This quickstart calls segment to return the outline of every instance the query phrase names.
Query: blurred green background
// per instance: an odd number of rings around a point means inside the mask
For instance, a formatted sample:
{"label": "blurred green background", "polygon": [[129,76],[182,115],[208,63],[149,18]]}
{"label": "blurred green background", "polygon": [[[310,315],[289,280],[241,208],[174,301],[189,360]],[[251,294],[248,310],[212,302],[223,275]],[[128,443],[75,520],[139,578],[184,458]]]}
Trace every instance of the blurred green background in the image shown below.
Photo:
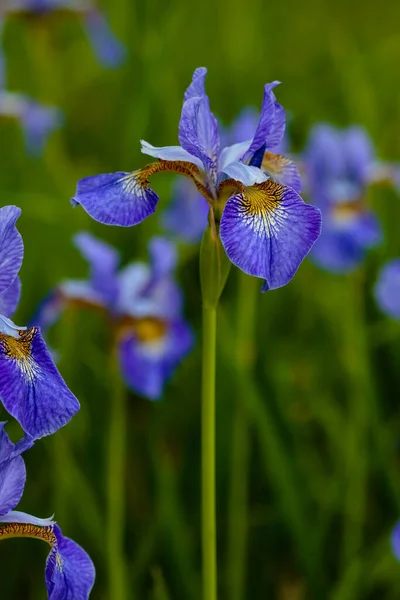
{"label": "blurred green background", "polygon": [[[288,287],[258,297],[254,341],[246,323],[246,312],[238,306],[238,285],[246,286],[250,303],[252,281],[241,282],[234,268],[222,299],[219,324],[217,391],[217,467],[219,584],[221,600],[396,599],[400,596],[400,566],[390,552],[390,531],[400,516],[400,326],[381,315],[373,303],[372,286],[381,263],[400,254],[398,228],[400,205],[394,191],[376,189],[369,199],[383,221],[386,241],[352,276],[332,276],[306,262]],[[276,78],[284,83],[277,90],[278,99],[291,115],[292,149],[301,151],[311,125],[322,120],[343,126],[354,123],[366,125],[382,158],[400,160],[400,109],[398,83],[400,56],[400,3],[353,0],[288,0],[284,2],[205,0],[201,3],[121,0],[108,0],[102,4],[113,29],[129,49],[125,66],[109,71],[98,64],[78,20],[54,21],[50,27],[32,21],[9,20],[3,36],[8,62],[8,89],[27,92],[42,102],[59,106],[65,113],[65,126],[51,137],[42,159],[26,157],[19,125],[0,122],[0,203],[17,205],[24,210],[18,224],[26,246],[22,271],[23,297],[14,322],[25,324],[44,295],[63,278],[86,276],[86,265],[70,242],[74,233],[86,229],[120,248],[124,262],[147,256],[146,241],[160,228],[157,214],[135,229],[108,228],[95,223],[80,209],[72,209],[69,202],[79,178],[91,174],[134,169],[147,163],[138,148],[141,137],[158,146],[175,144],[183,93],[197,65],[209,67],[207,86],[213,111],[228,125],[244,105],[260,106],[263,84]],[[182,248],[178,276],[186,295],[186,315],[198,334],[196,347],[168,384],[163,401],[154,404],[127,392],[127,435],[125,554],[128,578],[127,600],[200,600],[200,296],[197,248]],[[91,554],[98,572],[92,600],[111,600],[107,584],[106,504],[109,416],[117,387],[108,369],[110,350],[104,323],[98,315],[68,311],[52,332],[50,344],[61,353],[60,370],[83,406],[79,414],[60,433],[40,441],[25,456],[29,476],[20,509],[44,517],[54,513],[65,534],[75,539]],[[1,598],[36,600],[46,597],[43,573],[47,548],[34,540],[16,540],[0,544]],[[168,203],[172,178],[155,178],[155,186],[164,203]],[[247,552],[240,556],[247,536]]]}

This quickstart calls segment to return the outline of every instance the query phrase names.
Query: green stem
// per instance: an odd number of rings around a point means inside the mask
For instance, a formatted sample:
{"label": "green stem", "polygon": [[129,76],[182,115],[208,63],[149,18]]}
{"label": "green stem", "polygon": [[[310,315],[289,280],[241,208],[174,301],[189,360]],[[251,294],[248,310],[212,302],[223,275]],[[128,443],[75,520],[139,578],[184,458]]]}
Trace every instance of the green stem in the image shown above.
{"label": "green stem", "polygon": [[[249,425],[240,384],[236,396],[235,413],[233,419],[232,431],[231,474],[228,513],[228,544],[227,567],[229,596],[230,600],[242,600],[244,596],[248,526],[247,500],[249,447]],[[250,374],[254,361],[254,334],[258,281],[241,272],[238,274],[239,280],[237,302],[235,351],[236,357],[236,368],[240,371]]]}
{"label": "green stem", "polygon": [[110,378],[112,387],[111,400],[111,411],[109,421],[107,496],[108,505],[107,534],[107,553],[109,597],[115,600],[125,600],[127,596],[124,547],[125,513],[125,485],[126,439],[126,412],[125,389],[120,376],[116,354],[113,353],[110,371]]}
{"label": "green stem", "polygon": [[203,309],[203,336],[202,359],[202,542],[203,564],[203,600],[217,600],[216,533],[215,479],[215,384],[216,362],[216,317],[217,311],[216,306],[212,307],[205,305]]}

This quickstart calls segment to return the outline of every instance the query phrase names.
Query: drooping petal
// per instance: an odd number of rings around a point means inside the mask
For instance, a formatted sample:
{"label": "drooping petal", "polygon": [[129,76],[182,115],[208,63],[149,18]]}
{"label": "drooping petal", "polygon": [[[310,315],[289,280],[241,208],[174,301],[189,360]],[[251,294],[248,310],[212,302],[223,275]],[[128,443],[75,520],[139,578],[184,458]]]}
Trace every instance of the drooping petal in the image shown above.
{"label": "drooping petal", "polygon": [[389,261],[381,270],[374,288],[374,293],[376,301],[381,310],[390,317],[397,320],[400,320],[400,258]]}
{"label": "drooping petal", "polygon": [[200,241],[207,226],[209,207],[203,196],[201,196],[195,187],[186,179],[177,179],[173,188],[171,202],[167,208],[162,214],[161,221],[163,228],[169,233],[176,237],[188,242],[196,243]]}
{"label": "drooping petal", "polygon": [[51,434],[67,423],[79,409],[79,402],[68,388],[54,364],[38,328],[33,327],[25,331],[20,331],[18,339],[8,335],[0,334],[0,396],[7,411],[18,420],[24,430],[35,439]]}
{"label": "drooping petal", "polygon": [[161,397],[166,383],[176,368],[191,349],[193,342],[193,335],[187,324],[181,319],[168,324],[164,335],[158,339],[143,341],[133,334],[128,333],[120,340],[119,353],[122,374],[128,386],[137,393],[152,400],[156,400]]}
{"label": "drooping petal", "polygon": [[288,283],[319,236],[321,227],[321,213],[316,207],[305,204],[301,197],[292,189],[286,188],[269,180],[261,184],[248,188],[241,193],[229,198],[223,212],[220,225],[221,239],[229,259],[246,273],[265,279],[270,289],[274,289]]}
{"label": "drooping petal", "polygon": [[267,180],[267,176],[257,167],[249,165],[246,165],[240,162],[228,164],[224,169],[223,173],[230,178],[240,182],[247,187],[253,186],[252,185],[261,183]]}
{"label": "drooping petal", "polygon": [[284,156],[278,154],[274,154],[270,152],[265,152],[261,164],[261,170],[271,177],[272,180],[285,186],[293,188],[296,192],[300,193],[302,188],[300,174],[294,162]]}
{"label": "drooping petal", "polygon": [[158,196],[148,185],[147,181],[142,179],[140,171],[131,173],[121,172],[92,176],[78,181],[76,193],[71,201],[74,206],[81,205],[92,218],[101,223],[109,225],[116,225],[126,227],[136,225],[155,212]]}
{"label": "drooping petal", "polygon": [[111,30],[106,19],[97,11],[89,11],[85,16],[85,25],[88,36],[99,60],[106,66],[113,68],[117,67],[124,61],[126,54],[126,50],[123,44],[116,37]]}
{"label": "drooping petal", "polygon": [[54,532],[57,539],[57,545],[52,548],[46,562],[45,578],[48,595],[48,600],[88,600],[89,596],[94,584],[95,576],[95,569],[92,561],[84,549],[71,539],[63,536],[61,530],[58,525],[54,525]]}
{"label": "drooping petal", "polygon": [[0,209],[0,293],[7,289],[14,281],[22,264],[24,248],[22,238],[15,224],[22,211],[15,206],[5,206]]}
{"label": "drooping petal", "polygon": [[189,162],[196,165],[201,169],[203,169],[203,164],[201,160],[180,146],[155,147],[143,140],[141,140],[141,149],[142,153],[162,160],[175,161],[182,161]]}
{"label": "drooping petal", "polygon": [[18,305],[20,297],[21,291],[21,285],[20,278],[17,276],[11,285],[7,289],[0,293],[0,314],[11,317],[15,311]]}
{"label": "drooping petal", "polygon": [[242,158],[243,162],[247,162],[255,152],[265,144],[268,137],[273,129],[275,118],[275,96],[272,90],[279,84],[278,80],[264,86],[264,93],[260,116],[256,131],[254,135],[253,139],[249,148]]}
{"label": "drooping petal", "polygon": [[182,147],[193,156],[201,160],[204,169],[208,174],[211,180],[215,180],[219,153],[219,141],[218,124],[216,119],[210,109],[208,97],[205,95],[201,97],[192,97],[185,101],[183,105],[179,127],[179,140]]}

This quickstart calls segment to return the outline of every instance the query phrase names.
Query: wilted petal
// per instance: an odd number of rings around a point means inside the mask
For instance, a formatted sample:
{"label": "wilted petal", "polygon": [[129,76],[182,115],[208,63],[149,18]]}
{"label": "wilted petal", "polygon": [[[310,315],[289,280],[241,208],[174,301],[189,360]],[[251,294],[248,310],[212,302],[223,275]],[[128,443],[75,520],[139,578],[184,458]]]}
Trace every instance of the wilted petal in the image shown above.
{"label": "wilted petal", "polygon": [[230,178],[240,182],[247,187],[266,181],[267,177],[259,168],[254,166],[246,165],[240,162],[230,164],[225,167],[223,172]]}
{"label": "wilted petal", "polygon": [[67,423],[79,409],[79,403],[64,382],[53,362],[38,328],[33,327],[25,331],[20,331],[18,339],[8,335],[0,334],[0,396],[7,411],[18,420],[24,430],[35,439],[51,434]]}
{"label": "wilted petal", "polygon": [[400,320],[400,259],[398,258],[388,262],[381,270],[378,276],[378,279],[375,285],[374,292],[375,298],[380,309],[389,316],[397,320]]}
{"label": "wilted petal", "polygon": [[17,276],[12,283],[7,289],[0,293],[0,314],[11,317],[15,311],[18,305],[20,297],[21,289],[21,285],[20,278]]}
{"label": "wilted petal", "polygon": [[248,150],[243,157],[243,161],[246,162],[251,158],[254,153],[262,147],[273,130],[275,118],[275,96],[272,90],[279,84],[278,80],[264,86],[264,93],[260,116],[256,131],[250,146]]}
{"label": "wilted petal", "polygon": [[196,165],[201,169],[203,169],[203,164],[201,160],[191,154],[186,150],[180,146],[155,147],[143,140],[141,140],[141,151],[145,154],[161,160],[176,161],[182,161],[189,162]]}
{"label": "wilted petal", "polygon": [[45,578],[48,595],[48,600],[88,600],[91,591],[94,584],[95,576],[95,569],[92,561],[84,549],[71,539],[63,536],[61,530],[58,525],[54,525],[54,533],[57,539],[57,545],[52,548],[46,562]]}
{"label": "wilted petal", "polygon": [[143,341],[133,334],[127,333],[121,340],[119,348],[119,354],[122,373],[127,384],[132,390],[141,395],[154,401],[161,397],[166,383],[175,369],[191,349],[193,342],[193,335],[187,324],[183,320],[178,320],[167,325],[165,333],[159,338]]}
{"label": "wilted petal", "polygon": [[201,97],[193,97],[184,102],[179,127],[179,140],[182,147],[193,156],[201,160],[205,171],[210,174],[211,178],[215,180],[219,150],[219,141],[218,124],[216,119],[210,109],[208,97],[204,95]]}
{"label": "wilted petal", "polygon": [[123,44],[116,37],[111,30],[106,19],[98,11],[90,11],[85,16],[86,31],[98,58],[105,65],[111,67],[117,67],[124,61],[126,54],[126,50]]}
{"label": "wilted petal", "polygon": [[24,248],[22,238],[15,224],[22,211],[15,206],[5,206],[0,209],[0,293],[7,289],[14,281],[22,264]]}
{"label": "wilted petal", "polygon": [[315,206],[307,205],[295,191],[268,180],[262,184],[249,188],[228,200],[223,212],[220,225],[221,239],[229,259],[244,272],[267,280],[270,289],[283,286],[292,278],[301,263],[319,236],[321,225],[320,211]]}
{"label": "wilted petal", "polygon": [[275,182],[285,186],[293,188],[296,192],[300,193],[302,188],[300,174],[294,162],[284,156],[278,154],[274,154],[270,152],[265,152],[262,161],[260,168],[264,172]]}
{"label": "wilted petal", "polygon": [[71,201],[74,206],[80,204],[93,219],[104,224],[128,227],[139,223],[149,216],[154,213],[158,200],[158,196],[148,185],[147,181],[141,178],[139,170],[133,173],[119,172],[88,177],[83,179],[78,182],[76,193]]}

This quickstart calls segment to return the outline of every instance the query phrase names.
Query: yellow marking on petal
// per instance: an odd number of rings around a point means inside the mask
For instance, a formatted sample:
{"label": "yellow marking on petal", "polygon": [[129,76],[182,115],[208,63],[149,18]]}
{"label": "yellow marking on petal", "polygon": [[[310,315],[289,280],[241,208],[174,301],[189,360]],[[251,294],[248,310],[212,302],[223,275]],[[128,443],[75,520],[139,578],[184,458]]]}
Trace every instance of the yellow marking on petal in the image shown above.
{"label": "yellow marking on petal", "polygon": [[248,215],[257,216],[265,215],[266,213],[270,213],[277,209],[279,205],[285,190],[285,187],[270,180],[268,180],[260,184],[245,188],[242,194],[244,210]]}
{"label": "yellow marking on petal", "polygon": [[52,526],[41,526],[25,523],[10,523],[0,524],[0,540],[11,538],[31,538],[40,539],[46,542],[52,547],[57,546],[57,539]]}
{"label": "yellow marking on petal", "polygon": [[148,179],[154,174],[160,172],[173,172],[186,177],[192,180],[201,194],[208,201],[212,203],[213,199],[205,184],[204,179],[200,170],[197,166],[189,162],[185,161],[158,160],[131,174],[130,177],[134,177],[138,185],[143,189],[149,188],[149,183]]}
{"label": "yellow marking on petal", "polygon": [[278,177],[285,169],[291,162],[289,159],[282,155],[269,152],[265,152],[263,158],[261,165],[261,170],[265,171],[273,177]]}
{"label": "yellow marking on petal", "polygon": [[153,317],[144,317],[140,318],[130,317],[125,317],[118,322],[117,336],[120,340],[126,333],[134,334],[142,343],[160,340],[165,336],[167,328],[167,324],[160,319]]}
{"label": "yellow marking on petal", "polygon": [[0,332],[0,346],[7,357],[16,361],[19,367],[26,378],[33,380],[37,374],[38,370],[37,365],[32,356],[31,351],[32,342],[38,331],[38,327],[32,327],[26,330],[19,330],[19,339]]}

